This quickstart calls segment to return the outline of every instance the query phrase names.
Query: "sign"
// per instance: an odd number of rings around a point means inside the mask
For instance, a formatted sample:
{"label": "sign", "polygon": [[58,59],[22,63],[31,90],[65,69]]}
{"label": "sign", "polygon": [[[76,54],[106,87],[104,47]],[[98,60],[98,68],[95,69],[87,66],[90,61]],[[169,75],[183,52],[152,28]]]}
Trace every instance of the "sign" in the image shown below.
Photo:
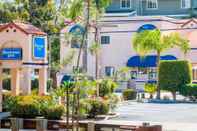
{"label": "sign", "polygon": [[33,55],[35,59],[44,59],[45,57],[45,52],[46,54],[45,49],[45,38],[43,37],[34,37],[33,42]]}
{"label": "sign", "polygon": [[0,60],[21,60],[22,58],[22,49],[20,48],[4,48],[0,50]]}

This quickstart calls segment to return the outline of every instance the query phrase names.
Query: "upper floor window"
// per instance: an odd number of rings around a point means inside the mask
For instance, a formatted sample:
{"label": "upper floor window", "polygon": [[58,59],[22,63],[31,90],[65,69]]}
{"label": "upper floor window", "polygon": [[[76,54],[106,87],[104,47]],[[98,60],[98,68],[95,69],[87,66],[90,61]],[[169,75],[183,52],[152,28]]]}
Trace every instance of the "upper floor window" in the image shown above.
{"label": "upper floor window", "polygon": [[147,0],[147,9],[157,9],[158,7],[158,0]]}
{"label": "upper floor window", "polygon": [[121,0],[120,3],[121,1],[120,5],[121,3],[121,8],[123,9],[127,9],[131,8],[131,0]]}
{"label": "upper floor window", "polygon": [[186,9],[191,8],[191,0],[181,0],[181,8],[182,8]]}
{"label": "upper floor window", "polygon": [[110,44],[110,36],[101,36],[101,44]]}

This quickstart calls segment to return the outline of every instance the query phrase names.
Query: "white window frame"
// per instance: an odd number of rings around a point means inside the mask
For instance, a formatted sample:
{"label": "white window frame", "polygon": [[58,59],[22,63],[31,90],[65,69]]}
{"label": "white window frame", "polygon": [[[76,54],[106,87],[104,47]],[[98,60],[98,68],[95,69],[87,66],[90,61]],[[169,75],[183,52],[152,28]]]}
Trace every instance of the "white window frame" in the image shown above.
{"label": "white window frame", "polygon": [[[120,8],[123,9],[131,9],[131,0],[120,0]],[[124,1],[129,1],[130,3],[130,7],[122,7],[122,2]]]}
{"label": "white window frame", "polygon": [[[181,4],[181,9],[190,9],[191,7],[191,0],[180,0]],[[185,2],[185,7],[183,6],[183,2]]]}
{"label": "white window frame", "polygon": [[[158,8],[158,0],[146,0],[146,6],[147,10],[157,10]],[[153,2],[154,3],[155,2],[156,3],[156,7],[154,8],[150,8],[149,6],[149,2]]]}

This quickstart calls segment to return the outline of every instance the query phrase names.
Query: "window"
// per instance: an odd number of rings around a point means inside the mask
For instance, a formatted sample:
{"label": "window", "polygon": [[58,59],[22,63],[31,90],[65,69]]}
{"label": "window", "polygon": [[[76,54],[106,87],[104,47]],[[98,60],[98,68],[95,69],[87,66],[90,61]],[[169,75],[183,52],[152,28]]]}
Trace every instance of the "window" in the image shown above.
{"label": "window", "polygon": [[191,0],[181,0],[181,8],[182,8],[186,9],[191,8]]}
{"label": "window", "polygon": [[76,39],[72,39],[71,42],[71,48],[80,48],[80,45],[78,40]]}
{"label": "window", "polygon": [[127,9],[131,8],[131,0],[121,0],[121,8],[123,9]]}
{"label": "window", "polygon": [[193,80],[196,81],[197,79],[197,69],[193,69],[192,72]]}
{"label": "window", "polygon": [[156,0],[147,0],[147,9],[157,9],[158,7],[158,1]]}
{"label": "window", "polygon": [[115,68],[110,66],[106,66],[108,67],[105,67],[105,75],[111,77],[109,76],[113,76],[115,72]]}
{"label": "window", "polygon": [[110,37],[108,36],[101,36],[101,44],[110,44]]}

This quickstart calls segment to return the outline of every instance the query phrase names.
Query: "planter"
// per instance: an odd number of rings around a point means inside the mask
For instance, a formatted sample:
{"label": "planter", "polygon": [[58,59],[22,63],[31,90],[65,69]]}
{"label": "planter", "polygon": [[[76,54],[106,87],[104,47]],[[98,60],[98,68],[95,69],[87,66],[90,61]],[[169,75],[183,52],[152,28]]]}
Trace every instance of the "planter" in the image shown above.
{"label": "planter", "polygon": [[1,128],[10,129],[11,127],[11,120],[9,119],[2,119],[1,122]]}

